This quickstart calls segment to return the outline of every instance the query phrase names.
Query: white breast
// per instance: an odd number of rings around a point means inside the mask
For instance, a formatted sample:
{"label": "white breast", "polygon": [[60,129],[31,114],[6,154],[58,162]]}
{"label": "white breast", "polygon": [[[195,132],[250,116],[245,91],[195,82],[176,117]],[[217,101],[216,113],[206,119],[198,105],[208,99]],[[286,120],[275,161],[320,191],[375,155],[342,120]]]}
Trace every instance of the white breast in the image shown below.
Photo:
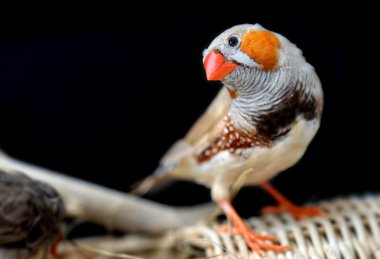
{"label": "white breast", "polygon": [[255,170],[248,179],[246,184],[258,184],[268,180],[282,171],[294,165],[302,157],[311,141],[314,137],[319,127],[319,119],[308,121],[302,118],[297,119],[297,122],[287,136],[283,139],[279,141],[273,146],[270,148],[260,148],[253,151],[251,156],[248,161],[248,164]]}
{"label": "white breast", "polygon": [[277,174],[295,164],[303,155],[312,139],[315,135],[319,127],[319,119],[308,121],[299,116],[289,133],[284,138],[279,140],[271,148],[264,148],[256,147],[246,151],[250,154],[247,159],[238,158],[227,151],[221,152],[210,160],[190,170],[185,175],[182,170],[180,178],[191,179],[207,186],[211,186],[215,184],[222,183],[227,186],[235,182],[239,175],[248,169],[253,168],[244,185],[253,185],[261,183],[268,180]]}

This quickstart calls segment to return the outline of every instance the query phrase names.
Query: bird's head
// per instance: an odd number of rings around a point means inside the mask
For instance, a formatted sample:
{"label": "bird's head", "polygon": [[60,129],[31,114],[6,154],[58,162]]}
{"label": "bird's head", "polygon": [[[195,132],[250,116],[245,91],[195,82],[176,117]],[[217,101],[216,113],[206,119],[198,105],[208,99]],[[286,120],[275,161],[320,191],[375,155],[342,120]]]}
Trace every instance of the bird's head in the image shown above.
{"label": "bird's head", "polygon": [[225,31],[213,40],[209,47],[203,53],[203,60],[207,78],[209,80],[218,80],[223,81],[231,75],[239,73],[239,68],[245,68],[252,69],[259,72],[265,72],[276,71],[284,67],[294,67],[301,66],[306,63],[300,50],[295,45],[291,43],[284,37],[276,33],[267,30],[258,24],[244,24],[235,26]]}

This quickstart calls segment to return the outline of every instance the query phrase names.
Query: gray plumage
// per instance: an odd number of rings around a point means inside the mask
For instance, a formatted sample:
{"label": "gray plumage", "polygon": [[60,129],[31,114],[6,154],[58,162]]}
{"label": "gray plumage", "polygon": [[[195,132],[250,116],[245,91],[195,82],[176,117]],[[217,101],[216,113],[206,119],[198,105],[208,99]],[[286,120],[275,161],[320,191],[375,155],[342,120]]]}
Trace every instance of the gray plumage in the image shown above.
{"label": "gray plumage", "polygon": [[64,215],[64,205],[59,195],[53,188],[46,184],[32,179],[21,173],[14,174],[10,174],[0,171],[0,258],[16,258],[20,259],[29,257],[41,253],[41,249],[44,250],[42,258],[46,257],[52,244],[60,230],[61,222]]}

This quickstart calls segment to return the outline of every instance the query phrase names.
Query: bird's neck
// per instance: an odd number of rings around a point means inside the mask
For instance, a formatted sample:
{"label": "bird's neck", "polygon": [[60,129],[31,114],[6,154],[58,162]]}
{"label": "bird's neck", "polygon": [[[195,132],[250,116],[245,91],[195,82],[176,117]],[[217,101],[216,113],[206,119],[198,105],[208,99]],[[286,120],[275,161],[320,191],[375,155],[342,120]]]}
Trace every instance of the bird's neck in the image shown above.
{"label": "bird's neck", "polygon": [[265,72],[257,69],[242,68],[242,69],[235,78],[229,78],[224,82],[227,88],[236,90],[236,98],[233,100],[230,115],[236,126],[245,129],[255,129],[260,122],[260,118],[272,110],[278,104],[284,101],[291,93],[291,89],[290,85],[292,80],[291,73],[280,71]]}
{"label": "bird's neck", "polygon": [[229,115],[235,126],[239,129],[250,131],[254,131],[263,136],[273,139],[284,134],[290,130],[292,124],[296,121],[297,117],[302,116],[307,120],[313,119],[321,115],[323,100],[322,90],[318,78],[313,70],[305,71],[292,71],[288,70],[264,71],[256,69],[245,68],[241,68],[227,78],[224,83],[229,89],[236,89],[237,94],[235,99],[233,100]]}

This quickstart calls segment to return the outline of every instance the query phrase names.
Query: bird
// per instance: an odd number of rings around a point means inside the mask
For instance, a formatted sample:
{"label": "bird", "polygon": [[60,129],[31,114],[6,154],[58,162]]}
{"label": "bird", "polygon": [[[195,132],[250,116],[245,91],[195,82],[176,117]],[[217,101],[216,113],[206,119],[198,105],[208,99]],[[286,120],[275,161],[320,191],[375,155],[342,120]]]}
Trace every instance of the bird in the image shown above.
{"label": "bird", "polygon": [[0,171],[0,258],[7,259],[22,259],[27,258],[32,259],[44,259],[56,254],[56,246],[62,240],[63,224],[63,219],[65,212],[64,204],[60,196],[52,187],[44,183],[34,180],[22,173],[18,172],[10,172]]}
{"label": "bird", "polygon": [[209,106],[184,137],[176,142],[162,158],[156,171],[141,182],[137,191],[143,193],[171,179],[191,180],[211,188],[211,198],[216,202],[230,220],[233,226],[222,229],[242,236],[251,250],[263,255],[268,251],[283,252],[290,248],[273,243],[277,238],[266,235],[259,235],[253,232],[239,215],[231,204],[231,187],[244,172],[249,172],[245,178],[243,185],[259,185],[278,202],[278,206],[264,208],[264,212],[269,213],[286,211],[298,218],[309,216],[324,215],[323,211],[315,207],[300,207],[291,202],[267,182],[273,177],[297,163],[304,154],[319,128],[323,109],[323,92],[320,80],[313,66],[306,61],[301,50],[281,34],[271,31],[257,24],[242,24],[229,28],[216,37],[203,52],[203,63],[207,80],[221,81],[223,86]]}

